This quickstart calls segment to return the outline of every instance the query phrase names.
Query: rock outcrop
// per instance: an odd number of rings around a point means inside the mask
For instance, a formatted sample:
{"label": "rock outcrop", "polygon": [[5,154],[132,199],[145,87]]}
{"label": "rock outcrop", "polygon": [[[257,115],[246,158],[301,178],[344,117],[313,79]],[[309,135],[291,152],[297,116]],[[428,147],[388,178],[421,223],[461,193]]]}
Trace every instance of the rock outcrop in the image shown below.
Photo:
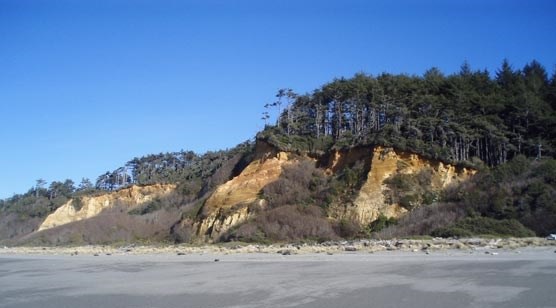
{"label": "rock outcrop", "polygon": [[[104,210],[116,206],[121,206],[130,208],[139,206],[156,198],[169,194],[175,190],[176,185],[170,184],[157,184],[145,186],[134,186],[98,196],[86,196],[82,197],[77,201],[72,199],[60,207],[53,213],[49,215],[39,227],[38,231],[41,231],[73,222],[91,218],[100,214]],[[80,208],[76,209],[76,203],[79,203]]]}
{"label": "rock outcrop", "polygon": [[255,158],[240,174],[217,188],[206,201],[203,206],[202,213],[195,225],[197,235],[202,237],[205,236],[214,239],[234,226],[246,221],[252,214],[251,208],[254,206],[264,208],[265,206],[265,201],[260,199],[259,195],[262,189],[268,184],[278,179],[282,171],[283,166],[289,162],[288,153],[276,151],[272,148],[264,143],[259,143],[256,150]]}
{"label": "rock outcrop", "polygon": [[[380,214],[396,218],[408,211],[396,203],[388,203],[385,197],[385,193],[389,188],[384,181],[396,174],[416,174],[424,170],[431,170],[431,176],[430,189],[438,191],[450,184],[465,180],[475,173],[475,170],[462,168],[436,161],[425,159],[416,154],[408,153],[378,146],[367,150],[366,160],[370,161],[370,167],[366,180],[354,200],[352,204],[339,204],[331,208],[329,213],[332,218],[339,219],[346,219],[363,224],[368,224],[377,219]],[[358,158],[363,157],[359,148],[356,153],[347,152],[342,155],[348,156],[352,155]],[[337,156],[337,160],[349,160],[349,158]],[[336,167],[335,163],[330,167]]]}
{"label": "rock outcrop", "polygon": [[[475,173],[475,171],[425,159],[415,154],[396,151],[390,148],[378,147],[358,147],[347,151],[335,151],[329,155],[330,159],[326,167],[328,174],[332,175],[357,162],[362,162],[367,171],[367,177],[352,202],[332,205],[328,210],[329,217],[334,220],[346,219],[365,225],[375,220],[382,214],[388,217],[398,217],[407,212],[405,208],[396,203],[386,201],[385,193],[389,188],[384,181],[397,173],[408,174],[416,174],[424,170],[430,170],[431,176],[430,189],[438,191],[450,184],[465,180]],[[231,228],[244,222],[254,215],[252,207],[266,208],[266,201],[260,198],[261,191],[268,184],[278,179],[285,165],[294,161],[291,157],[296,156],[295,160],[310,158],[279,151],[264,143],[260,143],[257,148],[256,157],[238,176],[218,187],[206,201],[203,207],[202,213],[198,216],[194,226],[197,236],[204,237],[214,240]]]}

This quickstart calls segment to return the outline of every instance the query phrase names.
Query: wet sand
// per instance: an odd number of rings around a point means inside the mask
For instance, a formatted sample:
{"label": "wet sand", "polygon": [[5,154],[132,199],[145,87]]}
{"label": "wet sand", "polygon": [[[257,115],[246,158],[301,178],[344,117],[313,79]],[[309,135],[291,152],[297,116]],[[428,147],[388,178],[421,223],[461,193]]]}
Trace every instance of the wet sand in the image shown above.
{"label": "wet sand", "polygon": [[38,255],[0,254],[0,307],[130,307],[369,307],[556,307],[556,254],[553,247],[529,247],[521,250],[473,251],[450,250],[428,252],[388,251],[373,253],[357,251],[330,254],[316,253],[289,255],[273,253],[254,253],[220,254],[204,253],[180,255],[171,254],[113,255]]}

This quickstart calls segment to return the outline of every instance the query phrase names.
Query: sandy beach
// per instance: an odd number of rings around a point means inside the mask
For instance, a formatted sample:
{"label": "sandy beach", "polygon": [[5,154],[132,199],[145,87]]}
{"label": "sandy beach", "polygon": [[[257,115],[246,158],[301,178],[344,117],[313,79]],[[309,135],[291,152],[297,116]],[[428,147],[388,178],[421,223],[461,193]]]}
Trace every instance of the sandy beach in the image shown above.
{"label": "sandy beach", "polygon": [[2,248],[0,255],[0,307],[237,307],[556,307],[554,284],[556,280],[556,255],[554,246],[531,246],[514,249],[490,247],[475,247],[468,249],[386,249],[378,251],[364,250],[371,244],[348,243],[356,246],[354,251],[339,243],[334,252],[310,252],[308,247],[276,247],[274,252],[248,252],[241,250],[257,247],[227,248],[212,246],[184,248],[179,246],[147,252],[145,247],[112,248],[101,251],[102,247],[88,248]]}

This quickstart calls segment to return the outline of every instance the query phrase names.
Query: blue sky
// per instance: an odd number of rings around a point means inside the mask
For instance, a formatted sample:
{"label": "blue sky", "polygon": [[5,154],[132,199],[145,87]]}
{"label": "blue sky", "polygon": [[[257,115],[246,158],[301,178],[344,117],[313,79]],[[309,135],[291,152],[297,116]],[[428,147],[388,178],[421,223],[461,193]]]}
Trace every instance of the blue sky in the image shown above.
{"label": "blue sky", "polygon": [[556,1],[319,1],[139,1],[56,1],[0,0],[0,198],[27,191],[39,177],[49,181],[70,178],[77,182],[84,176],[95,180],[99,174],[122,165],[134,156],[185,149],[200,152],[228,148],[253,137],[263,124],[260,119],[264,104],[272,101],[278,88],[289,87],[300,93],[311,91],[335,77],[350,76],[358,72],[377,74],[382,72],[420,74],[434,65],[446,73],[456,72],[466,59],[473,68],[495,71],[505,57],[517,68],[536,58],[551,72],[556,64]]}

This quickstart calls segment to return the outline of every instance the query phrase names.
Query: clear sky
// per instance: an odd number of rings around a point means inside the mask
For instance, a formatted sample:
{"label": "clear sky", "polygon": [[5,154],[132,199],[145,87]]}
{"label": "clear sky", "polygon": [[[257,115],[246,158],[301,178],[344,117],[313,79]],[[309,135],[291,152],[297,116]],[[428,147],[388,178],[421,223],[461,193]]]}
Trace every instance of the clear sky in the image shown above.
{"label": "clear sky", "polygon": [[84,176],[94,181],[99,174],[122,165],[135,156],[184,149],[199,152],[228,148],[253,137],[263,124],[260,119],[264,104],[272,101],[278,88],[289,87],[300,93],[311,91],[335,77],[348,77],[358,72],[377,74],[382,72],[420,74],[434,65],[447,74],[456,72],[466,59],[473,68],[495,71],[505,57],[517,68],[535,58],[551,72],[556,64],[556,1],[467,0],[441,1],[305,1],[301,0],[239,1],[90,0],[60,1],[0,0],[0,199],[26,191],[40,178],[50,181],[70,178],[77,182]]}

